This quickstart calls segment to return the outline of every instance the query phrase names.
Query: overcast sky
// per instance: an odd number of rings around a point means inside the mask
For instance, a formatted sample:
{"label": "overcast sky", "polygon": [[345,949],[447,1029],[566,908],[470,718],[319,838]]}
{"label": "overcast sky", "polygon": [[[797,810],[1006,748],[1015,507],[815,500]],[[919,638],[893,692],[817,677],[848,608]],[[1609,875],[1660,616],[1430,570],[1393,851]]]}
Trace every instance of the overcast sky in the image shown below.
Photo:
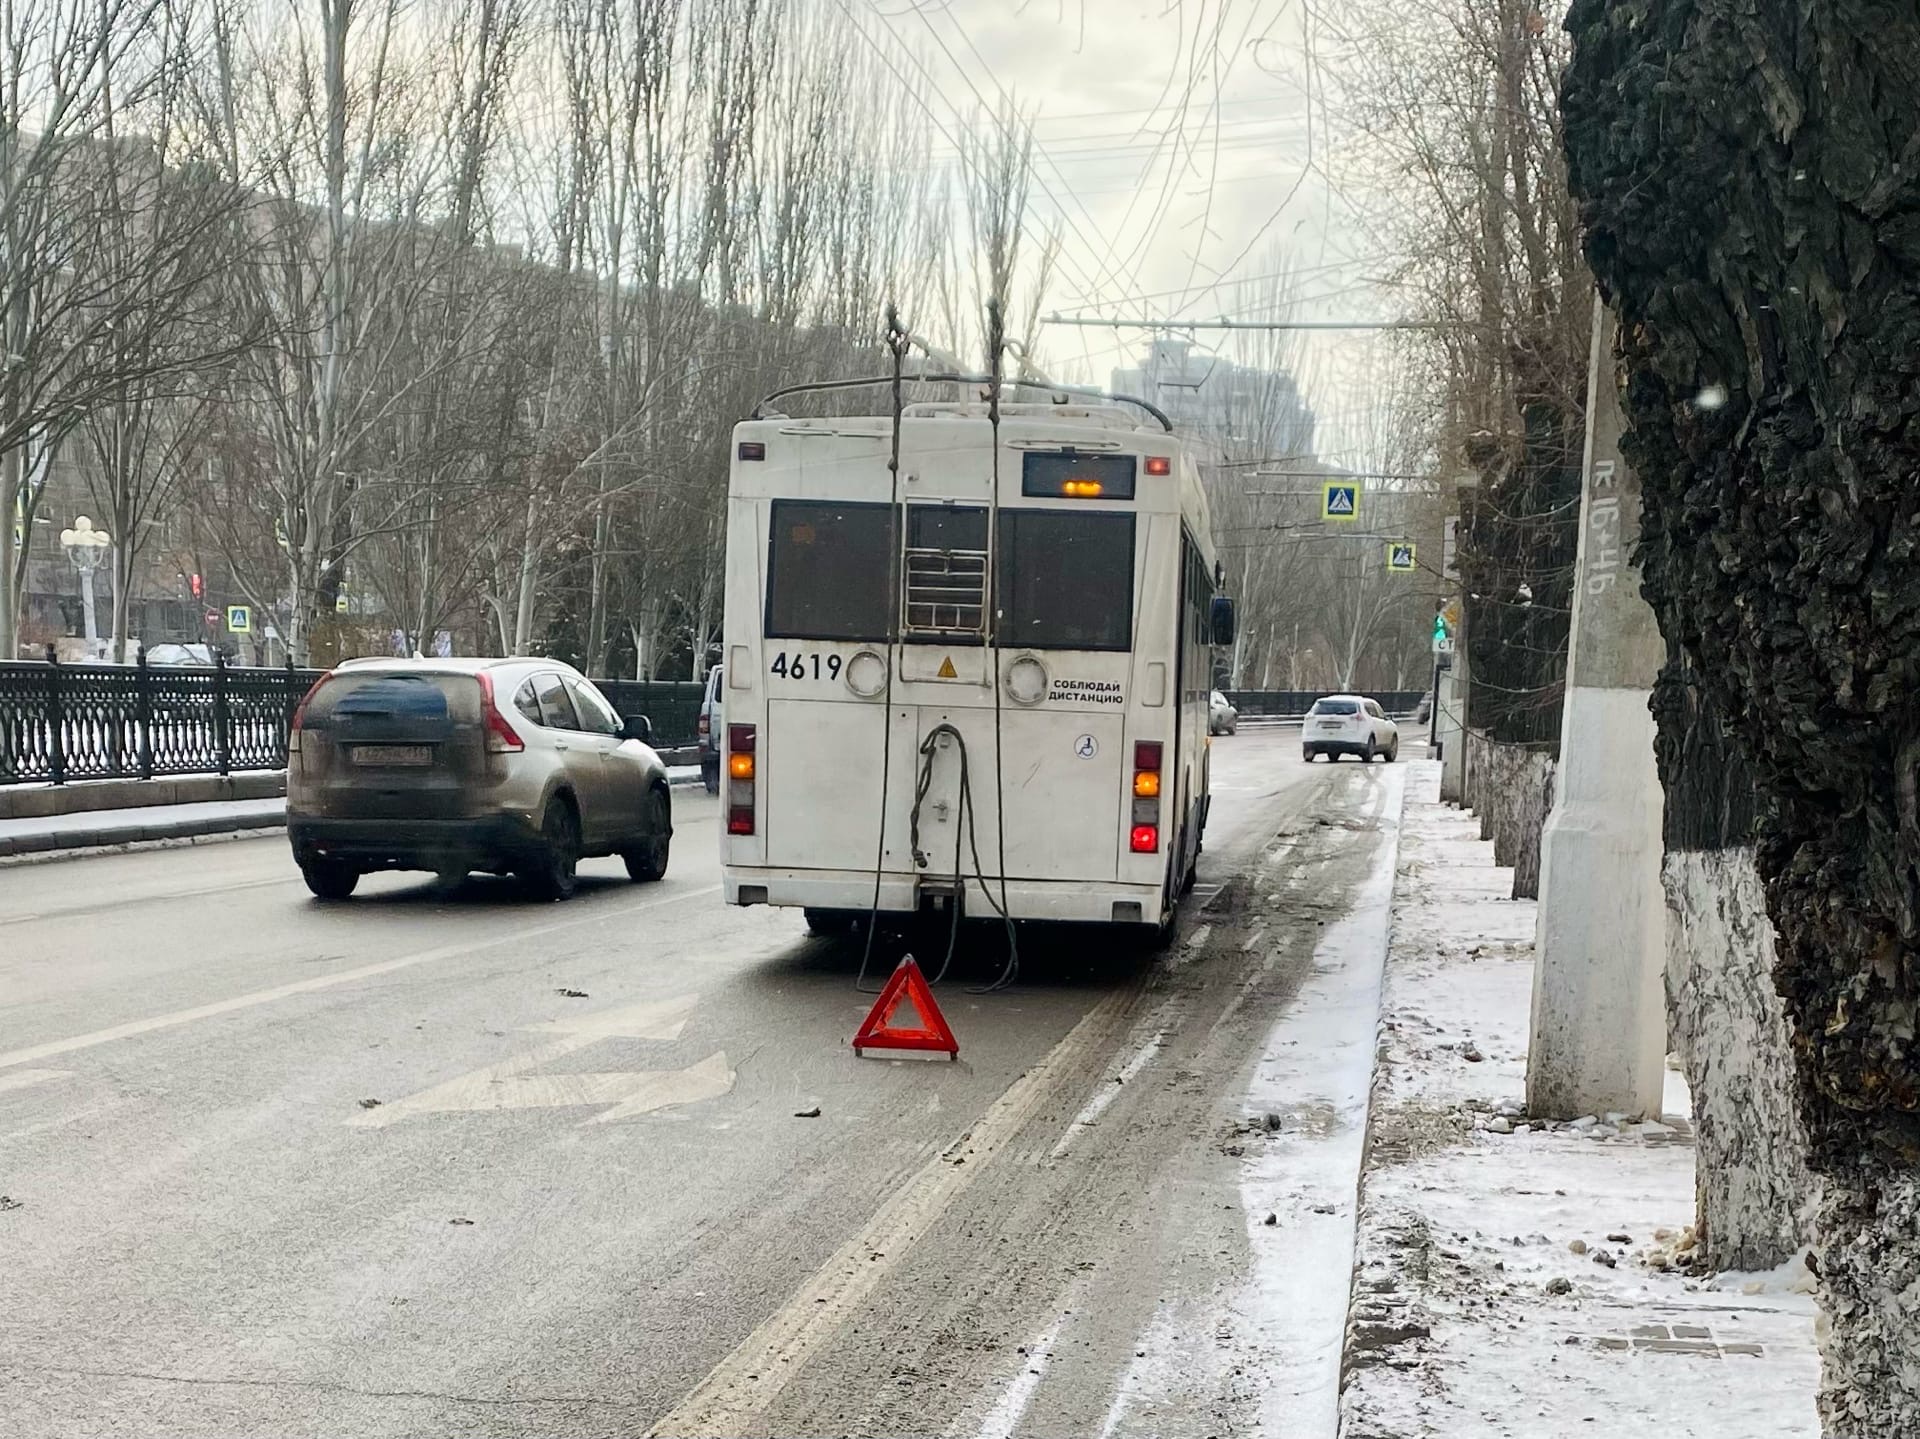
{"label": "overcast sky", "polygon": [[[1010,93],[1033,120],[1040,151],[1033,204],[1036,226],[1060,231],[1061,255],[1045,308],[1073,314],[1162,318],[1261,318],[1262,286],[1233,283],[1288,270],[1298,299],[1294,319],[1391,318],[1391,302],[1369,279],[1380,270],[1343,183],[1340,147],[1330,144],[1324,100],[1329,37],[1305,30],[1307,9],[1295,0],[821,0],[840,5],[918,79],[936,124],[949,136]],[[1356,337],[1302,339],[1300,364],[1322,418],[1322,451],[1352,451],[1354,378],[1378,359],[1383,339]],[[1043,336],[1045,352],[1064,378],[1101,383],[1144,344],[1144,332],[1050,328]],[[1196,338],[1234,355],[1234,342],[1203,333]]]}

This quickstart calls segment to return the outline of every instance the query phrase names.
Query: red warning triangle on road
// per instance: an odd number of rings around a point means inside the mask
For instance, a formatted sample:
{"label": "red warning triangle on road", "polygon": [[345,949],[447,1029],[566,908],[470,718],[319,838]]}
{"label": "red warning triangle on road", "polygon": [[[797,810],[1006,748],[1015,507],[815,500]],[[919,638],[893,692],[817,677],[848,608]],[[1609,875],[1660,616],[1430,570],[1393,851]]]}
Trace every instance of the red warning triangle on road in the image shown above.
{"label": "red warning triangle on road", "polygon": [[[910,955],[904,957],[887,982],[852,1043],[856,1056],[868,1048],[945,1052],[957,1060],[958,1044],[947,1024],[918,965]],[[896,1026],[892,1021],[903,1004],[911,1006],[920,1027]]]}

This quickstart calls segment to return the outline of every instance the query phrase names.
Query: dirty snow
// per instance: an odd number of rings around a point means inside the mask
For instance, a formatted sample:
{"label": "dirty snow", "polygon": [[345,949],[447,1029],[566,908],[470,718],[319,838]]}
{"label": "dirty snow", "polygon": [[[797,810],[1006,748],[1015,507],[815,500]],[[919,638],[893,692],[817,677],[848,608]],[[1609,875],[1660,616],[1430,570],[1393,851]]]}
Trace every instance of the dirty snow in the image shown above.
{"label": "dirty snow", "polygon": [[1412,765],[1399,859],[1366,1177],[1360,1210],[1342,1417],[1344,1439],[1576,1435],[1816,1439],[1814,1305],[1789,1263],[1780,1274],[1709,1276],[1689,1274],[1695,1183],[1689,1098],[1679,1075],[1670,1073],[1664,1117],[1641,1125],[1598,1114],[1557,1126],[1531,1123],[1523,1110],[1535,905],[1508,899],[1511,872],[1497,869],[1472,817],[1437,803],[1439,765]]}

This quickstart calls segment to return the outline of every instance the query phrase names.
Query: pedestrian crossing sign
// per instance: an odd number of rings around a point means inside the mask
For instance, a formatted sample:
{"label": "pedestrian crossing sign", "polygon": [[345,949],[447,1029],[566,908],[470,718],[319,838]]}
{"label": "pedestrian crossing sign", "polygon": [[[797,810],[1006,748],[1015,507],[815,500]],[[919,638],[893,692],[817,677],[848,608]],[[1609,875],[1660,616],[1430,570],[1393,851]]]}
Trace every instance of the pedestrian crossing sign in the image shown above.
{"label": "pedestrian crossing sign", "polygon": [[1413,572],[1416,568],[1416,545],[1412,542],[1389,542],[1387,546],[1387,569],[1392,572]]}
{"label": "pedestrian crossing sign", "polygon": [[229,605],[226,610],[227,627],[230,632],[237,634],[251,633],[251,614],[250,607],[245,605]]}
{"label": "pedestrian crossing sign", "polygon": [[1329,481],[1324,484],[1322,518],[1326,520],[1349,521],[1357,518],[1360,487],[1356,481]]}

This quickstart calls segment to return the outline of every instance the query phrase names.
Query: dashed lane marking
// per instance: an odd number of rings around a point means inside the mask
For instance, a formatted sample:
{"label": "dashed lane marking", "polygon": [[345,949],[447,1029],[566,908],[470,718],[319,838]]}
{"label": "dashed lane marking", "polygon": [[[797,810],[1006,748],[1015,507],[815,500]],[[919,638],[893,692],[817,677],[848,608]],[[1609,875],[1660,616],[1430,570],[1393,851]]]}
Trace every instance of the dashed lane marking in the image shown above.
{"label": "dashed lane marking", "polygon": [[621,908],[594,906],[574,917],[480,939],[470,939],[331,974],[324,975],[33,1046],[0,1053],[0,1070],[35,1063],[49,1058],[200,1021],[444,959],[461,957],[593,923],[598,923],[716,893],[721,886],[711,885]]}

